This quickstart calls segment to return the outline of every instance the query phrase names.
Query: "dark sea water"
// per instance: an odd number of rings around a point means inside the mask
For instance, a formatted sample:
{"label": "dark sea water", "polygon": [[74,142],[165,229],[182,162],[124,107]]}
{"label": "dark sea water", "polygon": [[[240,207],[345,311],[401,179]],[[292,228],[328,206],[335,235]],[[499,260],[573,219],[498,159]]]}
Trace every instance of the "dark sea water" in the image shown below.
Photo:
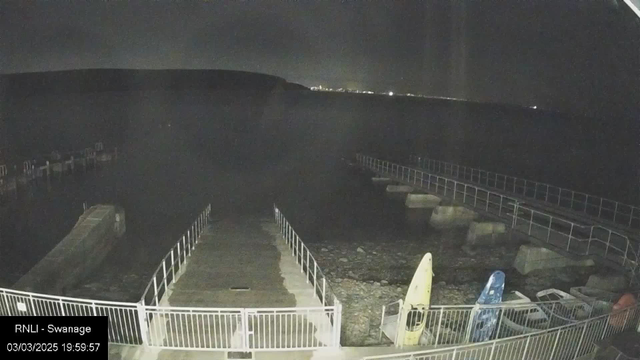
{"label": "dark sea water", "polygon": [[[92,171],[49,181],[40,181],[22,189],[17,198],[5,203],[15,214],[9,221],[3,221],[2,286],[10,286],[64,237],[82,213],[83,203],[116,203],[125,207],[127,232],[99,267],[66,295],[70,296],[118,301],[138,301],[159,262],[187,228],[206,203],[212,203],[212,217],[214,221],[232,215],[271,216],[274,202],[279,207],[306,244],[325,243],[381,244],[399,253],[408,251],[402,246],[394,247],[394,242],[424,244],[421,248],[433,252],[438,280],[453,284],[472,282],[483,283],[495,268],[489,266],[455,271],[448,263],[457,261],[444,256],[455,256],[464,242],[466,229],[436,230],[427,225],[427,217],[411,218],[402,201],[385,196],[384,188],[373,186],[369,174],[348,166],[338,158],[317,158],[312,167],[308,162],[296,176],[283,176],[272,186],[259,186],[256,182],[272,173],[230,173],[225,176],[197,179],[198,187],[183,187],[178,181],[169,187],[150,177],[143,184],[150,189],[147,193],[136,185],[137,172],[127,166],[131,159],[124,156],[118,163]],[[388,264],[384,259],[388,254],[379,254],[381,266],[389,267],[392,273],[395,266],[402,274],[395,277],[401,283],[408,283],[414,270],[413,265]],[[507,289],[517,288],[525,279],[503,263],[498,267],[507,273],[511,281]],[[380,273],[375,272],[366,280],[379,281]]]}
{"label": "dark sea water", "polygon": [[[466,106],[412,99],[310,93],[270,93],[266,95],[165,90],[42,95],[14,100],[5,108],[15,136],[31,134],[22,151],[46,138],[50,147],[60,138],[66,145],[81,149],[85,141],[103,140],[107,147],[117,144],[120,156],[117,163],[100,171],[34,184],[22,189],[17,199],[4,202],[0,232],[0,280],[3,287],[12,284],[68,234],[82,212],[83,204],[114,203],[125,208],[127,233],[97,270],[68,295],[115,300],[137,301],[159,262],[206,205],[211,203],[214,222],[232,214],[271,216],[272,206],[276,202],[306,243],[371,241],[389,244],[398,241],[437,243],[446,238],[459,247],[466,232],[458,230],[445,234],[422,224],[409,223],[404,205],[390,201],[370,183],[369,176],[346,166],[340,157],[353,157],[357,150],[400,161],[413,153],[563,186],[633,203],[637,141],[625,124],[589,123],[585,120],[511,109]],[[480,282],[491,273],[490,267],[467,277]],[[68,127],[60,127],[60,119],[68,119]],[[451,276],[450,281],[465,281]]]}

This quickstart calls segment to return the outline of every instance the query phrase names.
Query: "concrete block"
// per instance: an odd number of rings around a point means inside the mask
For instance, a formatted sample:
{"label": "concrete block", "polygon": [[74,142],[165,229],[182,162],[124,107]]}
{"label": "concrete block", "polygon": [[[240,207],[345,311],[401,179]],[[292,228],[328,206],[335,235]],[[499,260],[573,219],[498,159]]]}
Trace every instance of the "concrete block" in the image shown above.
{"label": "concrete block", "polygon": [[506,233],[506,224],[499,222],[472,222],[467,233],[466,242],[467,244],[472,246],[483,245],[494,245],[497,243],[506,241],[507,238]]}
{"label": "concrete block", "polygon": [[430,223],[433,227],[441,228],[466,227],[479,216],[477,213],[462,206],[437,206],[434,210],[431,216]]}
{"label": "concrete block", "polygon": [[573,260],[546,248],[529,245],[521,245],[513,265],[516,270],[522,274],[527,274],[534,270],[566,267],[573,266],[594,266],[595,264],[592,259],[577,260]]}
{"label": "concrete block", "polygon": [[97,161],[104,162],[108,162],[112,160],[112,155],[108,153],[102,153],[99,155],[97,155]]}
{"label": "concrete block", "polygon": [[436,207],[441,203],[441,198],[433,195],[425,194],[414,194],[408,193],[405,202],[405,206],[408,208],[427,208],[431,209]]}
{"label": "concrete block", "polygon": [[63,163],[54,163],[52,164],[51,165],[52,171],[57,173],[65,171],[64,170]]}
{"label": "concrete block", "polygon": [[388,185],[392,183],[393,182],[392,179],[383,177],[373,177],[372,179],[372,183],[375,185]]}
{"label": "concrete block", "polygon": [[628,282],[623,274],[610,274],[606,275],[598,274],[594,274],[589,277],[587,282],[586,287],[598,289],[607,291],[612,292],[617,292],[622,291],[628,286]]}
{"label": "concrete block", "polygon": [[388,185],[386,188],[386,192],[391,193],[410,193],[414,191],[414,188],[410,186],[406,185]]}
{"label": "concrete block", "polygon": [[117,240],[125,232],[124,217],[124,212],[122,208],[110,205],[96,205],[86,210],[69,234],[53,249],[28,272],[14,284],[13,289],[57,295],[65,295],[65,291],[87,276],[102,262]]}

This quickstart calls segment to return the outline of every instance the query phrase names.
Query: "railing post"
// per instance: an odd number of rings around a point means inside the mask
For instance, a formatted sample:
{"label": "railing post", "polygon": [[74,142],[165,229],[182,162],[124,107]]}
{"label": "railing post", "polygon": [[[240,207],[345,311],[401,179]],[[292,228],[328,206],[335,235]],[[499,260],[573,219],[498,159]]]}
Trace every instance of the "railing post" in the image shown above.
{"label": "railing post", "polygon": [[340,347],[341,331],[341,326],[342,304],[336,299],[338,298],[334,296],[335,319],[334,320],[334,332],[335,336],[334,341],[334,347]]}
{"label": "railing post", "polygon": [[439,337],[441,328],[443,315],[444,309],[444,307],[441,307],[440,310],[439,315],[438,326],[436,334],[434,346],[437,346],[438,344]]}
{"label": "railing post", "polygon": [[602,217],[601,216],[601,214],[603,203],[603,198],[600,198],[600,204],[598,214],[598,218]]}
{"label": "railing post", "polygon": [[29,303],[30,303],[33,314],[33,315],[37,316],[39,315],[36,308],[33,303],[33,299],[32,294],[29,294]]}
{"label": "railing post", "polygon": [[605,252],[605,256],[604,254],[605,259],[606,259],[608,252],[608,250],[610,246],[610,242],[612,233],[611,230],[608,230],[609,234],[608,233],[607,246]]}
{"label": "railing post", "polygon": [[584,194],[586,195],[585,198],[584,209],[584,213],[587,213],[588,200],[589,196],[588,194]]}
{"label": "railing post", "polygon": [[629,309],[628,307],[626,311],[625,309],[626,314],[625,315],[625,319],[623,324],[622,331],[624,331],[626,327],[627,321],[629,317],[629,314],[631,310],[631,307],[629,307]]}
{"label": "railing post", "polygon": [[307,264],[307,271],[305,275],[306,281],[306,283],[309,283],[309,271],[310,273],[309,264],[309,251],[307,250],[306,262]]}
{"label": "railing post", "polygon": [[180,242],[179,240],[177,244],[177,249],[178,261],[179,271],[182,267],[181,256]]}
{"label": "railing post", "polygon": [[560,335],[561,331],[562,330],[557,330],[557,335],[553,346],[552,351],[550,355],[549,360],[554,360],[555,351],[556,351],[559,340]]}
{"label": "railing post", "polygon": [[136,304],[138,319],[140,331],[141,338],[143,345],[147,346],[151,345],[149,341],[149,337],[147,320],[147,316],[145,306],[142,300]]}
{"label": "railing post", "polygon": [[548,229],[547,242],[550,242],[550,234],[552,226],[553,217],[551,216],[549,216],[549,220],[550,220],[549,222]]}
{"label": "railing post", "polygon": [[587,243],[587,250],[586,254],[588,255],[590,250],[590,244],[593,238],[593,233],[594,227],[592,226],[590,230],[589,241]]}
{"label": "railing post", "polygon": [[317,288],[317,264],[314,260],[314,279],[313,283],[314,289],[314,295],[317,296],[316,290]]}
{"label": "railing post", "polygon": [[326,290],[326,279],[323,275],[322,293],[322,306],[325,306],[326,294],[325,296]]}
{"label": "railing post", "polygon": [[533,217],[534,211],[530,209],[531,216],[530,219],[530,224],[528,232],[528,235],[531,235],[531,231],[533,222]]}
{"label": "railing post", "polygon": [[478,308],[478,304],[476,304],[472,309],[469,318],[469,323],[468,321],[465,337],[465,343],[470,343],[471,341],[472,332],[474,319],[479,307]]}
{"label": "railing post", "polygon": [[528,348],[530,342],[531,336],[528,336],[527,339],[523,353],[522,360],[525,360]]}
{"label": "railing post", "polygon": [[168,287],[166,280],[167,276],[166,267],[166,263],[164,257],[162,261],[163,275],[163,280],[165,288],[165,292],[167,291]]}
{"label": "railing post", "polygon": [[548,200],[549,189],[549,185],[547,183],[546,186],[545,201],[546,203]]}
{"label": "railing post", "polygon": [[59,301],[61,313],[62,316],[65,316],[64,305],[63,301],[61,300],[63,299],[59,299]]}
{"label": "railing post", "polygon": [[2,295],[5,306],[5,307],[7,310],[7,315],[10,316],[15,316],[17,315],[12,312],[7,299],[7,295],[5,291],[4,290],[0,290],[2,291]]}
{"label": "railing post", "polygon": [[607,321],[605,321],[605,326],[602,334],[601,339],[604,339],[605,337],[609,322],[610,322],[611,318],[611,313],[609,313],[609,315],[607,317]]}
{"label": "railing post", "polygon": [[567,251],[569,251],[572,238],[572,235],[575,223],[571,223],[570,233],[569,235],[569,239],[567,247]]}
{"label": "railing post", "polygon": [[496,345],[496,341],[493,341],[490,354],[489,359],[489,360],[493,360],[493,357]]}
{"label": "railing post", "polygon": [[587,326],[589,323],[590,322],[586,322],[584,326],[584,329],[581,336],[577,347],[576,352],[574,356],[574,359],[576,359],[581,348],[581,345],[582,343],[586,332]]}
{"label": "railing post", "polygon": [[[616,219],[618,208],[619,203],[616,200],[615,205],[614,214],[613,219],[614,224],[616,221]],[[632,210],[633,212],[633,207]]]}
{"label": "railing post", "polygon": [[156,274],[154,273],[153,277],[154,293],[155,305],[157,306],[159,305],[158,292],[157,282],[156,278]]}
{"label": "railing post", "polygon": [[[172,283],[175,282],[175,263],[174,252],[174,248],[172,248],[171,251],[171,263],[172,279]],[[178,244],[179,246],[179,243]]]}
{"label": "railing post", "polygon": [[464,184],[464,190],[463,197],[463,201],[462,201],[464,205],[466,202],[467,190],[467,186],[468,185]]}

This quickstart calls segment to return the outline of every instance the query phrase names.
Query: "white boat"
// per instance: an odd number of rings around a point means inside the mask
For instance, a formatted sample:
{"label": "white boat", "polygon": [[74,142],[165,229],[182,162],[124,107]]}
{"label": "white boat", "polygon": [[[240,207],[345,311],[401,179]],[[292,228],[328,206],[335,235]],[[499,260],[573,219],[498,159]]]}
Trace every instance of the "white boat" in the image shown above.
{"label": "white boat", "polygon": [[570,290],[571,295],[592,305],[593,305],[593,310],[591,316],[592,317],[608,313],[612,311],[613,306],[622,295],[621,293],[616,293],[589,287],[582,286],[580,287],[572,287]]}
{"label": "white boat", "polygon": [[515,299],[503,301],[504,304],[516,304],[517,306],[504,308],[501,317],[501,327],[499,330],[498,335],[500,338],[519,335],[547,329],[549,325],[549,318],[545,312],[535,303],[530,300],[530,298],[515,290],[510,296],[506,296],[507,298],[511,297]]}
{"label": "white boat", "polygon": [[554,326],[562,325],[585,319],[590,317],[593,309],[592,305],[570,294],[560,290],[551,288],[551,289],[542,290],[536,294],[537,299],[541,302],[540,306],[552,320]]}

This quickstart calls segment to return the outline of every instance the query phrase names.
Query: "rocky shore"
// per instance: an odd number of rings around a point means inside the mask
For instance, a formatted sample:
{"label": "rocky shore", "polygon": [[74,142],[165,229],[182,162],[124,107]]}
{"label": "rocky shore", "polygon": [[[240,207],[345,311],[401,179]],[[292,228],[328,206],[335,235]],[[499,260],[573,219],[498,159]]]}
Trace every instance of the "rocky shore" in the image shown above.
{"label": "rocky shore", "polygon": [[369,241],[341,242],[328,240],[307,244],[330,281],[331,288],[343,305],[342,345],[347,346],[364,346],[392,343],[379,333],[382,307],[405,297],[409,284],[422,257],[427,252],[432,252],[434,263],[431,305],[474,304],[493,270],[503,270],[507,275],[505,293],[517,290],[533,298],[537,291],[552,287],[568,291],[569,287],[584,285],[590,274],[595,273],[595,268],[567,268],[533,272],[527,276],[521,275],[511,268],[518,249],[517,244],[509,246],[476,249],[471,253],[461,242],[453,240],[460,237],[459,233],[443,231],[423,242],[399,239],[391,241]]}

